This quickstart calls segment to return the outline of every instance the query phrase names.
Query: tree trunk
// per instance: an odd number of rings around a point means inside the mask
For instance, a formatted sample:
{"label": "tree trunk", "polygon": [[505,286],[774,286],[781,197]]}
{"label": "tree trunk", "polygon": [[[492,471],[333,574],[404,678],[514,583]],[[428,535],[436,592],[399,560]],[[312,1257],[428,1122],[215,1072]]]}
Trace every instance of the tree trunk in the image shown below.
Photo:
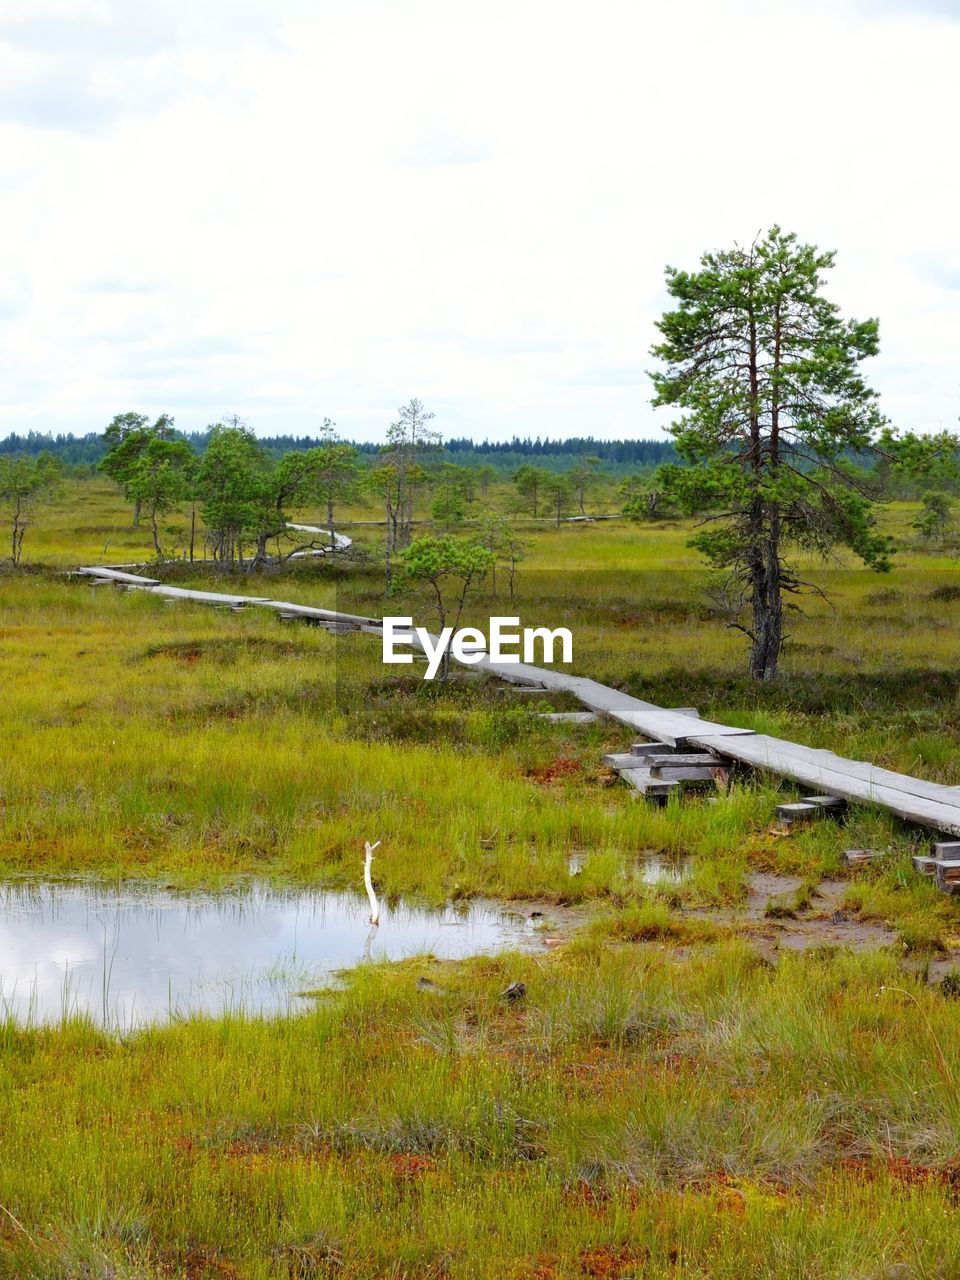
{"label": "tree trunk", "polygon": [[334,527],[334,510],[333,497],[328,494],[327,503],[327,512],[328,530],[330,534],[331,545],[331,549],[335,550],[337,545]]}
{"label": "tree trunk", "polygon": [[140,499],[136,499],[134,507],[133,524],[132,528],[140,528],[141,512],[141,508],[142,504]]}
{"label": "tree trunk", "polygon": [[251,573],[255,572],[268,562],[266,546],[268,540],[271,535],[270,531],[262,531],[257,534],[256,543],[256,549],[254,555],[249,564],[247,571]]}
{"label": "tree trunk", "polygon": [[750,673],[753,680],[768,681],[775,679],[778,673],[778,663],[783,637],[783,606],[781,589],[778,576],[771,579],[765,574],[764,592],[759,598],[755,595],[753,603],[753,640],[750,657]]}
{"label": "tree trunk", "polygon": [[189,555],[190,563],[194,563],[195,543],[196,517],[196,504],[194,500],[191,505],[191,523],[190,534]]}

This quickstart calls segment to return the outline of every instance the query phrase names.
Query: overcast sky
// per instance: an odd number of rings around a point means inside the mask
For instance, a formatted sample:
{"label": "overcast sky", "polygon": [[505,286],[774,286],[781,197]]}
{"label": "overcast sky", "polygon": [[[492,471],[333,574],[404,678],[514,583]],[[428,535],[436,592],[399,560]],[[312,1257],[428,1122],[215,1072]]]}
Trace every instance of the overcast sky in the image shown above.
{"label": "overcast sky", "polygon": [[746,241],[775,221],[839,255],[830,290],[847,314],[880,317],[882,355],[867,366],[888,415],[905,428],[955,426],[960,408],[960,168],[957,161],[960,0],[813,0],[783,5],[752,0],[482,0],[0,0],[0,430],[100,430],[116,411],[171,412],[184,430],[239,411],[259,433],[309,432],[330,415],[348,437],[377,439],[411,394],[425,399],[445,435],[592,434],[603,437],[659,435],[667,418],[649,408],[649,349],[664,305],[663,266],[694,266],[702,250]]}

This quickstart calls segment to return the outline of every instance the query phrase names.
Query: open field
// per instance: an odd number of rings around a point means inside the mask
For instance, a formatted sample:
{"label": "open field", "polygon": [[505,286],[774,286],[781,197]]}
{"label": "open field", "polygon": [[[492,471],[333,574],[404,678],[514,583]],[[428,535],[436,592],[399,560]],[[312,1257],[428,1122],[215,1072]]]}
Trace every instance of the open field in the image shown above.
{"label": "open field", "polygon": [[[234,1276],[555,1277],[591,1276],[950,1277],[960,1274],[955,1200],[959,1166],[960,1006],[926,972],[942,973],[960,940],[960,910],[909,867],[926,835],[868,810],[784,836],[769,829],[778,787],[747,775],[729,792],[649,809],[612,781],[599,758],[629,741],[615,723],[557,727],[536,719],[543,701],[471,677],[427,687],[416,669],[384,668],[372,637],[334,637],[253,611],[237,615],[88,585],[55,572],[71,565],[147,559],[149,541],[108,486],[71,487],[26,543],[31,572],[0,578],[0,866],[5,874],[136,876],[178,885],[225,884],[254,875],[285,883],[359,888],[361,841],[383,839],[377,882],[384,895],[438,902],[481,894],[577,908],[561,944],[543,955],[361,967],[303,1017],[281,1020],[199,1019],[116,1038],[77,1021],[51,1028],[0,1027],[0,1275],[46,1277]],[[472,609],[573,628],[574,670],[651,699],[960,786],[960,580],[949,562],[907,547],[891,575],[832,570],[832,604],[811,596],[775,686],[746,681],[741,640],[711,608],[683,525],[562,525],[528,521],[517,599],[483,597]],[[872,953],[772,951],[769,930],[740,918],[751,875],[789,872],[802,886],[786,914],[817,915],[815,887],[825,875],[843,880],[836,908],[850,920],[890,924],[890,946]],[[262,579],[230,578],[227,588],[366,613],[422,613],[422,601],[383,595],[380,567],[301,564]],[[650,850],[688,865],[682,882],[648,883],[643,861]],[[884,848],[883,862],[853,874],[840,869],[844,847]],[[177,582],[211,586],[204,569],[176,566]],[[357,524],[350,536],[375,552],[379,528]],[[526,1000],[508,1005],[499,995],[514,980],[526,983]],[[896,505],[884,517],[902,535],[913,512]]]}

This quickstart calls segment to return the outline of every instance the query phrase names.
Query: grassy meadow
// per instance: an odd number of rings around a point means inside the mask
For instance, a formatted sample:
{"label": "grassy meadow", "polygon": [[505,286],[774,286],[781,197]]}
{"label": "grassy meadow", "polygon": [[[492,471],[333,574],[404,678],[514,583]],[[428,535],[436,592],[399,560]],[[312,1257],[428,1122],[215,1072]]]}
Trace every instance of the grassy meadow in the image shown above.
{"label": "grassy meadow", "polygon": [[[24,573],[0,575],[0,873],[147,880],[178,886],[242,886],[252,875],[285,884],[360,889],[363,839],[384,841],[375,874],[384,896],[436,903],[482,895],[564,913],[560,945],[535,954],[359,966],[297,1018],[195,1018],[116,1036],[75,1018],[46,1028],[0,1022],[0,1275],[48,1280],[201,1277],[722,1277],[911,1278],[960,1276],[960,1004],[960,980],[935,981],[960,945],[960,911],[909,866],[930,835],[866,809],[783,836],[771,827],[774,804],[797,793],[773,780],[744,775],[726,795],[688,795],[660,809],[638,802],[599,762],[631,739],[615,722],[552,726],[537,717],[545,702],[467,672],[428,686],[417,668],[383,667],[374,637],[331,635],[253,610],[238,614],[90,585],[63,572],[78,564],[148,562],[149,541],[109,483],[86,480],[70,484],[27,536]],[[527,624],[571,626],[575,671],[653,700],[960,786],[960,576],[952,562],[913,545],[907,504],[883,512],[904,546],[890,575],[812,565],[830,600],[810,595],[792,624],[782,680],[765,688],[747,681],[742,638],[723,624],[682,523],[516,521],[528,545],[514,602],[502,592],[475,600],[470,620],[516,611]],[[180,564],[161,571],[177,583],[431,621],[423,599],[384,595],[375,509],[345,511],[359,555],[340,563],[291,563],[275,574],[214,580],[207,566]],[[889,945],[859,953],[822,945],[799,953],[771,948],[772,919],[751,919],[744,910],[755,874],[790,875],[801,885],[787,912],[816,917],[823,878],[842,882],[829,911],[890,927]],[[849,846],[884,849],[882,862],[848,873],[840,856]],[[687,866],[684,879],[649,882],[648,855]],[[509,982],[526,984],[522,1002],[500,998]]]}

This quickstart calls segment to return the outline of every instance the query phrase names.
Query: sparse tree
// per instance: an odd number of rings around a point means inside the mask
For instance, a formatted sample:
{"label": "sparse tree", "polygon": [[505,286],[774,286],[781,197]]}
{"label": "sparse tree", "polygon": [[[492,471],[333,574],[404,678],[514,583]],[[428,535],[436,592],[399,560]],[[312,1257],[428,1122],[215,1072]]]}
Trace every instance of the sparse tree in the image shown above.
{"label": "sparse tree", "polygon": [[463,522],[469,505],[474,501],[474,476],[471,469],[445,462],[440,464],[432,473],[433,495],[430,511],[432,520],[448,532]]}
{"label": "sparse tree", "polygon": [[260,473],[254,488],[254,513],[251,527],[255,548],[248,568],[250,573],[263,568],[269,560],[267,545],[271,539],[277,539],[278,560],[285,560],[299,548],[295,544],[285,555],[281,549],[280,538],[289,534],[287,507],[302,505],[314,491],[316,477],[311,451],[292,451],[283,455],[275,465],[265,467]]}
{"label": "sparse tree", "polygon": [[0,455],[0,502],[10,529],[10,561],[17,568],[21,563],[24,538],[40,504],[54,495],[59,488],[62,472],[61,463],[46,451],[41,451],[36,457]]}
{"label": "sparse tree", "polygon": [[662,489],[650,481],[646,486],[631,493],[624,501],[622,511],[627,518],[636,523],[652,522],[674,514],[674,510],[666,500]]}
{"label": "sparse tree", "polygon": [[475,469],[477,481],[480,487],[481,496],[486,498],[490,484],[497,479],[498,473],[496,468],[489,463],[485,463]]}
{"label": "sparse tree", "polygon": [[[415,538],[401,553],[399,559],[404,579],[412,584],[425,588],[432,599],[440,631],[449,625],[457,629],[468,597],[483,581],[494,561],[493,553],[476,540],[466,540],[445,535]],[[444,655],[440,678],[446,679],[449,667],[448,650]]]}
{"label": "sparse tree", "polygon": [[438,488],[431,503],[430,512],[432,521],[444,531],[449,532],[462,524],[466,514],[466,505],[463,495],[455,486]]}
{"label": "sparse tree", "polygon": [[569,475],[578,509],[580,515],[585,515],[585,504],[587,496],[596,485],[601,459],[592,455],[582,455]]}
{"label": "sparse tree", "polygon": [[130,484],[142,455],[154,439],[169,440],[174,437],[174,418],[166,414],[161,414],[151,426],[146,415],[133,412],[126,412],[115,416],[104,432],[104,440],[109,449],[100,463],[100,469],[123,488],[127,497],[133,497],[134,505],[133,528],[139,527],[141,515],[141,504],[130,492]]}
{"label": "sparse tree", "polygon": [[127,492],[139,510],[146,512],[149,521],[155,553],[159,560],[163,553],[159,537],[159,521],[190,497],[192,480],[196,470],[197,460],[186,441],[154,436],[140,453],[127,481]]}
{"label": "sparse tree", "polygon": [[887,567],[890,541],[876,531],[869,499],[844,461],[845,453],[869,451],[884,423],[875,396],[858,371],[861,360],[878,352],[877,321],[845,321],[823,292],[824,277],[834,259],[775,227],[748,247],[704,255],[696,272],[667,269],[667,289],[677,305],[658,322],[663,339],[652,352],[663,364],[653,376],[656,404],[679,407],[683,415],[671,428],[679,455],[689,466],[666,465],[659,473],[666,493],[687,513],[703,512],[711,524],[692,541],[733,582],[739,611],[732,623],[750,637],[750,674],[759,681],[775,678],[783,640],[784,596],[803,587],[787,556],[791,548],[828,554],[837,544],[846,545],[875,570]]}
{"label": "sparse tree", "polygon": [[948,494],[941,491],[928,491],[922,495],[921,511],[912,526],[925,544],[945,546],[954,531],[955,519],[955,500]]}
{"label": "sparse tree", "polygon": [[393,557],[411,542],[415,495],[428,478],[424,463],[429,454],[439,446],[440,434],[429,425],[435,415],[427,410],[419,399],[413,398],[400,408],[398,420],[387,430],[387,442],[380,452],[379,460],[370,477],[370,483],[384,500],[387,523],[386,546],[386,576],[389,584],[391,578]]}
{"label": "sparse tree", "polygon": [[356,447],[338,438],[335,423],[325,417],[321,433],[322,444],[308,452],[310,479],[308,490],[310,499],[318,501],[325,506],[331,547],[336,548],[335,523],[335,506],[355,499],[359,491],[360,469]]}
{"label": "sparse tree", "polygon": [[516,577],[520,563],[526,555],[526,543],[520,538],[507,518],[494,512],[489,512],[481,518],[478,541],[491,552],[494,558],[491,567],[491,589],[495,595],[497,591],[497,567],[502,566],[507,576],[509,594],[510,598],[514,598],[516,586]]}
{"label": "sparse tree", "polygon": [[559,472],[547,473],[547,477],[543,485],[544,496],[555,519],[558,529],[564,514],[572,509],[575,498],[575,492],[574,487],[568,475]]}
{"label": "sparse tree", "polygon": [[541,490],[549,479],[551,473],[540,467],[526,463],[518,468],[513,477],[513,481],[519,494],[530,501],[534,519],[538,514],[538,499]]}
{"label": "sparse tree", "polygon": [[263,498],[262,483],[267,463],[253,432],[245,426],[216,424],[211,427],[209,439],[198,469],[197,488],[203,519],[209,531],[213,557],[223,568],[230,568],[236,563],[244,564],[243,542],[262,522]]}

